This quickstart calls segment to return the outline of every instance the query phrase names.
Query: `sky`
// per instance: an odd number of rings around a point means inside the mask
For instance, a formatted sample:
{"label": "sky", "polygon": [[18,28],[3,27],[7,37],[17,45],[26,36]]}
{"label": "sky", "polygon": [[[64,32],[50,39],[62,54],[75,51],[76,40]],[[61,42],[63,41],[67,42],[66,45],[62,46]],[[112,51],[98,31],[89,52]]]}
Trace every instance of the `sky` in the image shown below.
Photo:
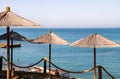
{"label": "sky", "polygon": [[120,0],[0,0],[0,12],[1,12],[5,11],[5,7],[8,6],[11,8],[11,11],[23,17],[39,24],[47,28],[115,28],[120,28]]}

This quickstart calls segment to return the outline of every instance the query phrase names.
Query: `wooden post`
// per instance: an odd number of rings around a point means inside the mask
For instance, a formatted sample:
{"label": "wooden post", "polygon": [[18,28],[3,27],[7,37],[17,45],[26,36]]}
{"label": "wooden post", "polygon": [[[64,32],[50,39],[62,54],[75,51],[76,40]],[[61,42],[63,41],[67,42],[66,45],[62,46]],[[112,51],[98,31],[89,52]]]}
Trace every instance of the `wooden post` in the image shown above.
{"label": "wooden post", "polygon": [[10,79],[10,35],[9,31],[10,29],[8,25],[7,28],[7,79]]}
{"label": "wooden post", "polygon": [[102,79],[102,70],[101,66],[98,66],[98,79]]}
{"label": "wooden post", "polygon": [[2,56],[0,56],[0,71],[2,71]]}
{"label": "wooden post", "polygon": [[49,44],[49,79],[51,79],[51,44]]}
{"label": "wooden post", "polygon": [[15,76],[14,72],[15,74],[15,68],[12,68],[12,76],[13,78]]}
{"label": "wooden post", "polygon": [[[11,42],[11,70],[10,73],[12,77],[12,70],[13,64],[12,66],[13,62],[13,40],[10,36]],[[13,33],[13,29],[12,32],[10,33]],[[11,34],[10,35],[11,37]]]}
{"label": "wooden post", "polygon": [[44,73],[46,73],[46,68],[47,64],[45,58],[44,60]]}
{"label": "wooden post", "polygon": [[94,79],[96,79],[96,48],[94,46]]}

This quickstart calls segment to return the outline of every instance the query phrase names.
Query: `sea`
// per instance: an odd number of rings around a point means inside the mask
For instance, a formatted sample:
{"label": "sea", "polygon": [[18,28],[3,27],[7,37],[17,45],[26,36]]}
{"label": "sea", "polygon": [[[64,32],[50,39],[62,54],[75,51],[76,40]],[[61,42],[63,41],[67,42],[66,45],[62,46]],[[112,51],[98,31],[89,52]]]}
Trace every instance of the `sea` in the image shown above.
{"label": "sea", "polygon": [[[120,44],[120,28],[10,28],[10,30],[12,30],[24,36],[29,39],[34,39],[39,37],[47,33],[49,33],[49,31],[51,31],[57,35],[70,43],[72,43],[76,41],[86,37],[90,35],[91,34],[96,33],[101,35],[111,40]],[[52,63],[61,68],[68,71],[79,72],[83,71],[88,70],[94,67],[94,61],[93,63],[94,57],[93,48],[85,48],[75,47],[68,45],[59,45],[51,44],[51,48],[52,54],[51,53],[52,59]],[[41,59],[45,57],[47,57],[48,59],[49,45],[47,44],[36,44],[25,41],[17,41],[13,40],[15,44],[16,43],[20,43],[22,46],[23,47],[18,47],[13,49],[13,62],[18,65],[21,66],[26,66],[31,65],[35,63]],[[120,47],[116,47],[112,48],[96,48],[96,53],[97,65],[101,65],[102,66],[113,76],[117,79],[120,79]],[[93,79],[93,75],[94,71],[90,71],[92,72],[87,72],[82,74],[80,73],[76,74],[74,73],[70,73],[71,78],[72,77],[75,77],[79,79]],[[5,58],[7,57],[6,52],[6,48],[0,48],[0,56],[4,56]],[[103,79],[112,79],[103,69],[102,71]],[[0,28],[0,35],[6,33],[6,28]],[[43,62],[42,62],[38,64],[36,65],[38,66],[43,66]],[[0,40],[0,42],[6,42],[6,40]],[[4,69],[6,69],[5,65],[3,65]],[[56,67],[52,66],[53,69],[56,69],[54,68]],[[4,60],[3,63],[6,63]],[[23,70],[25,69],[21,69],[19,70]]]}

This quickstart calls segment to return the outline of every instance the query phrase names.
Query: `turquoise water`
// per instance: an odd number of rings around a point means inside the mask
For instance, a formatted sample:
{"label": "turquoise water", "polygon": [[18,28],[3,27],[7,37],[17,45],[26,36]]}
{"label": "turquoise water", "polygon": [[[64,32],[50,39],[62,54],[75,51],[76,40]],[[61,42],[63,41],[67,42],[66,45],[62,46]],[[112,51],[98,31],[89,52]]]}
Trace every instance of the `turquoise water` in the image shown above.
{"label": "turquoise water", "polygon": [[[72,71],[81,71],[92,68],[93,66],[93,48],[84,48],[74,47],[67,45],[52,45],[52,62],[58,66],[64,69]],[[30,29],[24,28],[12,28],[13,30],[30,39],[33,39],[38,37],[46,33],[50,30],[51,30],[56,34],[62,38],[70,42],[71,43],[87,36],[91,34],[92,33],[97,33],[102,35],[107,38],[119,43],[120,43],[120,28],[55,28],[57,29],[50,28],[38,29],[28,28]],[[19,65],[30,65],[36,62],[40,59],[44,57],[48,57],[48,45],[46,44],[33,44],[28,42],[22,41],[13,41],[16,43],[21,43],[23,46],[19,48],[14,48],[14,63],[18,64]],[[101,65],[105,67],[116,79],[120,79],[120,48],[118,47],[116,48],[97,48],[97,65]],[[80,74],[69,74],[74,77],[79,77],[83,79],[93,79],[93,72],[88,72],[90,73]],[[0,48],[0,55],[4,55],[6,58],[6,49],[4,48]],[[2,34],[6,32],[6,29],[4,28],[0,28],[0,34]],[[103,74],[103,79],[112,79],[108,77],[107,74]],[[41,63],[37,65],[42,67],[43,63]],[[19,62],[18,60],[19,58]]]}

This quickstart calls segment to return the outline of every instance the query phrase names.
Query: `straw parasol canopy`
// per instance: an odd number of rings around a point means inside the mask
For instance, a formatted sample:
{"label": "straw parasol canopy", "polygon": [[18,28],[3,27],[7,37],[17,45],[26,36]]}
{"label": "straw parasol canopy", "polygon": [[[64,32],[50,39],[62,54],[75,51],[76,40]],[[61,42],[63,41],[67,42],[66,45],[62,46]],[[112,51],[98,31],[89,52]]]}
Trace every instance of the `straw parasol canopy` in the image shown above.
{"label": "straw parasol canopy", "polygon": [[33,22],[22,17],[10,11],[10,7],[6,7],[6,11],[0,13],[0,26],[11,26],[9,27],[13,26],[12,27],[16,26],[23,27],[29,27],[27,26],[32,27],[34,26],[34,29],[36,27],[37,28],[41,28],[42,26]]}
{"label": "straw parasol canopy", "polygon": [[7,79],[10,79],[10,32],[9,34],[10,27],[18,26],[19,27],[29,27],[27,26],[36,28],[40,28],[42,27],[38,24],[28,20],[10,11],[10,7],[6,7],[6,11],[0,13],[0,26],[6,26],[7,28]]}
{"label": "straw parasol canopy", "polygon": [[[10,31],[10,39],[15,40],[21,41],[25,41],[29,39],[25,37],[18,33],[14,31]],[[0,35],[0,40],[6,40],[7,36],[6,38],[7,34],[8,33],[3,33],[5,34]]]}
{"label": "straw parasol canopy", "polygon": [[[72,43],[71,46],[82,47],[90,47],[94,48],[94,67],[96,67],[96,48],[109,47],[116,47],[120,46],[120,44],[119,44],[108,39],[96,33],[92,34],[87,37]],[[96,71],[95,69],[94,75],[94,79],[96,79]]]}
{"label": "straw parasol canopy", "polygon": [[108,39],[96,33],[95,33],[93,34],[92,34],[87,37],[77,41],[71,44],[71,46],[84,47],[90,47],[94,48],[95,46],[95,48],[108,47],[115,47],[120,46],[119,44]]}
{"label": "straw parasol canopy", "polygon": [[53,44],[58,44],[67,45],[69,43],[65,40],[64,40],[51,31],[50,32],[42,36],[37,38],[32,41],[34,43],[40,43]]}
{"label": "straw parasol canopy", "polygon": [[[65,45],[69,44],[69,42],[56,35],[56,34],[51,31],[50,32],[42,36],[37,38],[32,41],[33,43],[44,44],[49,44],[49,60],[51,63],[51,44],[60,44]],[[49,73],[50,75],[51,67],[50,62],[49,64]]]}

